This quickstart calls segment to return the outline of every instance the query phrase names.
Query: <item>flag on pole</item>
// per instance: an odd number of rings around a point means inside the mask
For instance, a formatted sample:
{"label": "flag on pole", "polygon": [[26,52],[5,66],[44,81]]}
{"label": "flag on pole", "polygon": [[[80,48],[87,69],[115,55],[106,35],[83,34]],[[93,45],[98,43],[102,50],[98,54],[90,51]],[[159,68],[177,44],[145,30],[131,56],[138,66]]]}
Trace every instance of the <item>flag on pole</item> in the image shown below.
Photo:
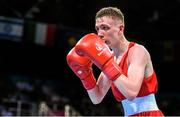
{"label": "flag on pole", "polygon": [[30,42],[41,45],[49,46],[53,46],[54,44],[55,36],[57,28],[55,24],[49,24],[37,22],[29,21],[27,24],[25,38],[29,41],[27,42]]}
{"label": "flag on pole", "polygon": [[4,39],[14,41],[20,41],[22,40],[24,24],[24,20],[15,18],[12,18],[0,16],[0,39]]}

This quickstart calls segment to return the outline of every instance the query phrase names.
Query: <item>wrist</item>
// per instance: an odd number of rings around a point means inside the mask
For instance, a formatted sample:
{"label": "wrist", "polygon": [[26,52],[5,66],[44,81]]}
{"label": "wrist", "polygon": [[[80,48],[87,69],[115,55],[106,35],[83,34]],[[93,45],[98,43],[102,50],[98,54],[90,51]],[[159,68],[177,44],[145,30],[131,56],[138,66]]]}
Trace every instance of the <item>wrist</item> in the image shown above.
{"label": "wrist", "polygon": [[116,63],[115,63],[113,59],[110,60],[104,65],[102,70],[103,72],[109,79],[113,81],[117,79],[122,73],[122,70],[120,66]]}
{"label": "wrist", "polygon": [[84,79],[81,79],[81,81],[85,89],[88,90],[93,89],[96,85],[96,81],[93,74],[91,74],[91,75]]}

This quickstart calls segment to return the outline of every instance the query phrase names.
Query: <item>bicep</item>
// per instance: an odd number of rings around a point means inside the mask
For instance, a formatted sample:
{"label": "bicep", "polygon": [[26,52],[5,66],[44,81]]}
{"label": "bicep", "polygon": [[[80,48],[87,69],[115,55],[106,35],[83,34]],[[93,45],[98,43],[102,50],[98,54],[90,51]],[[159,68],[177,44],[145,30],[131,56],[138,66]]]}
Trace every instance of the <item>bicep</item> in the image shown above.
{"label": "bicep", "polygon": [[128,78],[131,78],[134,82],[135,83],[136,83],[138,88],[140,88],[141,84],[145,74],[145,68],[148,60],[148,56],[147,52],[144,48],[140,47],[136,47],[138,48],[135,48],[133,52],[129,57],[129,61],[128,74],[127,72]]}
{"label": "bicep", "polygon": [[142,65],[137,64],[135,63],[136,64],[131,64],[129,67],[127,75],[127,77],[134,81],[135,85],[136,84],[140,83],[140,85],[142,81],[144,76],[144,66]]}

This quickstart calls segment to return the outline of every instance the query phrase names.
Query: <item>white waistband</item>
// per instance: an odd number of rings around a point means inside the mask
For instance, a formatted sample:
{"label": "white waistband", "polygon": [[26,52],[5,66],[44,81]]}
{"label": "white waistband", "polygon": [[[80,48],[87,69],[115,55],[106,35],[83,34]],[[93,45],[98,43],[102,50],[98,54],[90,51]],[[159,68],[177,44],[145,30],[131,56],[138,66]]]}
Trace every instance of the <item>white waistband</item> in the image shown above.
{"label": "white waistband", "polygon": [[154,94],[152,94],[142,97],[138,97],[131,101],[130,101],[127,99],[123,100],[122,103],[124,110],[125,117],[126,116],[127,116],[135,114],[146,111],[159,110],[156,103],[155,96]]}

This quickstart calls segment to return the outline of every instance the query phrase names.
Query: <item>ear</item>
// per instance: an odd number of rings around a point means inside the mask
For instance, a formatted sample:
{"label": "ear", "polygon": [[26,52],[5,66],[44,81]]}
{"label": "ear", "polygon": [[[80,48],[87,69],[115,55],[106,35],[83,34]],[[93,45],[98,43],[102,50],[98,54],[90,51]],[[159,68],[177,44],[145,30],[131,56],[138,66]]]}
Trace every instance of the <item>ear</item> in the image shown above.
{"label": "ear", "polygon": [[125,26],[121,25],[120,24],[119,29],[121,32],[124,32],[124,27]]}

